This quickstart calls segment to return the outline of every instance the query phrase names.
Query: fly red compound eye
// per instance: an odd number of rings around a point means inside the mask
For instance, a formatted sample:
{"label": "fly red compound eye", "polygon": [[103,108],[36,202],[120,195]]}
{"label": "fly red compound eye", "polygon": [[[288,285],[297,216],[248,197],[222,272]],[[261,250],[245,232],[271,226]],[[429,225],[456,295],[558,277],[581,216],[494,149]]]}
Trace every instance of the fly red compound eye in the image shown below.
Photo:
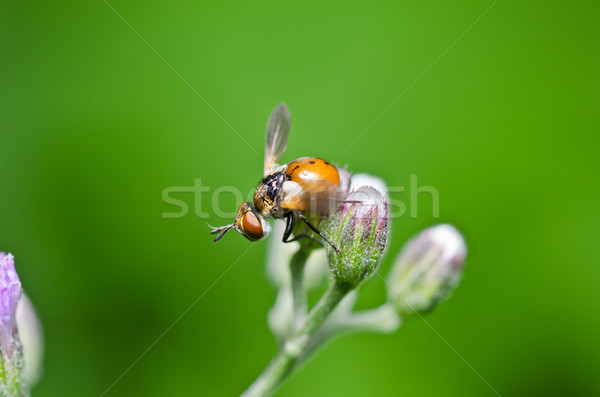
{"label": "fly red compound eye", "polygon": [[264,233],[262,225],[260,221],[252,211],[248,211],[242,216],[241,223],[241,227],[242,229],[250,240],[258,240],[264,236]]}

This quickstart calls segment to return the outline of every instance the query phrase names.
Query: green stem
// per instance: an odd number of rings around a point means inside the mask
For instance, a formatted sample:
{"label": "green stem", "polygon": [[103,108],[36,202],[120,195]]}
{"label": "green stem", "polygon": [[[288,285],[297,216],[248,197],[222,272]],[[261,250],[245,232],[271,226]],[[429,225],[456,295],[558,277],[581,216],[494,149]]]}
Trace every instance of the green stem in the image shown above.
{"label": "green stem", "polygon": [[311,251],[307,245],[301,243],[299,248],[292,257],[290,262],[291,284],[293,312],[293,330],[297,329],[302,323],[305,317],[307,311],[306,294],[303,285],[304,268]]}
{"label": "green stem", "polygon": [[376,308],[352,313],[341,316],[333,316],[311,337],[309,342],[302,354],[296,362],[295,366],[299,365],[309,356],[322,345],[327,342],[334,336],[359,332],[368,332],[385,334],[392,333],[400,327],[401,323],[401,319],[392,305],[388,303],[386,303]]}
{"label": "green stem", "polygon": [[390,303],[385,303],[379,307],[352,313],[352,315],[343,319],[339,325],[339,332],[371,332],[384,334],[393,332],[398,329],[401,323],[401,319],[394,307]]}
{"label": "green stem", "polygon": [[319,328],[342,299],[353,287],[351,284],[333,282],[334,283],[313,309],[303,324],[293,335],[289,340],[285,342],[280,351],[274,358],[264,371],[248,389],[244,392],[243,397],[258,397],[270,395],[278,384],[288,375],[296,362],[303,354],[303,352],[309,344],[311,337]]}

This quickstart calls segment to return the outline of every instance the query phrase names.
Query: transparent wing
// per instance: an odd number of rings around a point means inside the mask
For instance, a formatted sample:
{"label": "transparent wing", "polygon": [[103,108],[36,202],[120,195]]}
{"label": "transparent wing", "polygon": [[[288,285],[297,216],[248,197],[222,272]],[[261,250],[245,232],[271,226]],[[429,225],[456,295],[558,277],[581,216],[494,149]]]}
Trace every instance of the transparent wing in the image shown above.
{"label": "transparent wing", "polygon": [[272,112],[267,125],[264,164],[264,172],[266,176],[273,170],[286,148],[290,127],[290,114],[288,108],[284,103],[280,103]]}
{"label": "transparent wing", "polygon": [[342,203],[346,202],[346,193],[340,186],[325,180],[306,180],[299,183],[292,182],[288,190],[284,185],[284,196],[279,205],[283,208],[293,210],[297,210],[314,214],[328,215],[336,211]]}

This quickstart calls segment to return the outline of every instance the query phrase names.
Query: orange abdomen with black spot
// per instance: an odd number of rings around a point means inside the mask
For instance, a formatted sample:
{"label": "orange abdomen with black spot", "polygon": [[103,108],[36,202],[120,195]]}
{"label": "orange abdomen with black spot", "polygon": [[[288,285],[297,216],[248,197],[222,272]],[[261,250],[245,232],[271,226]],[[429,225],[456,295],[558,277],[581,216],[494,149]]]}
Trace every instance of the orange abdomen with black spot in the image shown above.
{"label": "orange abdomen with black spot", "polygon": [[289,176],[291,180],[298,183],[309,180],[326,180],[338,186],[340,182],[340,177],[337,168],[325,160],[319,158],[309,157],[305,157],[293,161],[289,163],[285,172]]}

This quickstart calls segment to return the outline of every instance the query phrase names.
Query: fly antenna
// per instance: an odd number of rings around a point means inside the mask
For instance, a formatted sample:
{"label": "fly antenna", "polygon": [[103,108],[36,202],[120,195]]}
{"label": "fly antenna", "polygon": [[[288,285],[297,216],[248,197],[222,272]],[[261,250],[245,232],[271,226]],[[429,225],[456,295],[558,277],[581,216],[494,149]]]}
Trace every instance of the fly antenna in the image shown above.
{"label": "fly antenna", "polygon": [[233,223],[228,225],[218,227],[214,227],[210,225],[207,223],[207,224],[212,230],[209,232],[212,234],[219,234],[215,237],[214,242],[215,242],[219,241],[225,234],[225,233],[235,226],[234,225]]}

